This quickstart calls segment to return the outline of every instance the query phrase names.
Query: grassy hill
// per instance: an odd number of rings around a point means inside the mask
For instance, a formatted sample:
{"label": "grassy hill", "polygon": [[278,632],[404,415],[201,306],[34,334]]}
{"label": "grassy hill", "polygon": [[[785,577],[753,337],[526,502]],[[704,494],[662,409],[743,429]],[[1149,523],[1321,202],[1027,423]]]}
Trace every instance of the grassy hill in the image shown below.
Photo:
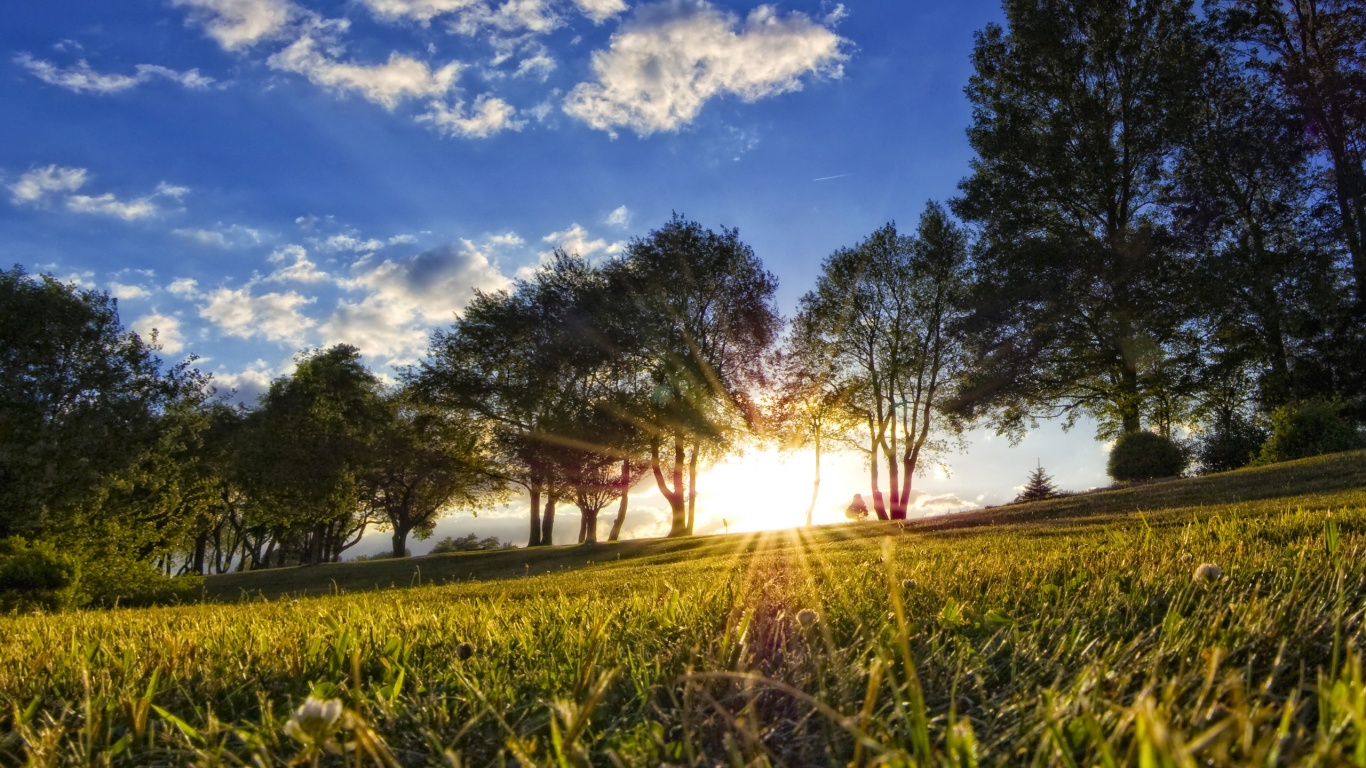
{"label": "grassy hill", "polygon": [[680,540],[637,540],[589,547],[575,546],[448,554],[406,559],[329,564],[231,574],[207,578],[206,597],[217,601],[311,595],[534,576],[587,568],[629,567],[730,556],[738,548],[764,551],[798,545],[805,547],[908,532],[929,534],[944,531],[1066,520],[1076,525],[1088,520],[1101,524],[1129,514],[1146,515],[1150,524],[1196,515],[1204,507],[1270,500],[1320,509],[1343,505],[1342,491],[1366,491],[1366,451],[1242,470],[1203,477],[1080,494],[1047,501],[897,523],[855,523],[811,529],[795,539],[788,535],[737,534]]}
{"label": "grassy hill", "polygon": [[[0,619],[0,734],[0,764],[253,764],[502,765],[1208,765],[1249,764],[1366,765],[1366,686],[1362,673],[1366,587],[1366,455],[1359,452],[1216,476],[1108,491],[904,524],[864,524],[704,539],[454,555],[242,574],[210,580],[208,605]],[[295,713],[310,693],[342,711],[335,721]],[[310,751],[309,743],[349,748],[346,758]]]}

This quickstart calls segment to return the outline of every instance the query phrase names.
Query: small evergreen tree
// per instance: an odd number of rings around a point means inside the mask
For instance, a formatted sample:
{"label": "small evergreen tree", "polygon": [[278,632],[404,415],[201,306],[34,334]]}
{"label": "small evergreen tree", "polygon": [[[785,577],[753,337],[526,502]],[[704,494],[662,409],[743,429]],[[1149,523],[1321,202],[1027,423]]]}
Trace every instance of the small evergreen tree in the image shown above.
{"label": "small evergreen tree", "polygon": [[1052,479],[1043,469],[1040,464],[1031,474],[1027,483],[1023,490],[1014,500],[1017,503],[1040,501],[1052,498],[1058,495],[1056,488],[1053,484]]}

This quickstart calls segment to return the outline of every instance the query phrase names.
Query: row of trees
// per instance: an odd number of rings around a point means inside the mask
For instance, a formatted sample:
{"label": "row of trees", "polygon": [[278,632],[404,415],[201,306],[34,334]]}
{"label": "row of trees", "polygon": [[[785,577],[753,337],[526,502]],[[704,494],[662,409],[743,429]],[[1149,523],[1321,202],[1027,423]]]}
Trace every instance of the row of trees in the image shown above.
{"label": "row of trees", "polygon": [[426,359],[387,386],[346,345],[308,353],[251,408],[229,408],[189,364],[163,369],[147,342],[122,329],[109,297],[10,270],[0,279],[4,401],[0,415],[0,535],[73,541],[169,569],[199,572],[334,560],[374,525],[391,529],[395,556],[448,508],[492,503],[518,490],[530,501],[529,544],[550,544],[561,504],[578,508],[580,541],[596,542],[601,511],[617,504],[608,539],[621,536],[631,488],[649,477],[669,504],[671,537],[695,530],[698,470],[756,434],[815,450],[811,521],[824,450],[858,450],[867,460],[872,511],[885,520],[908,516],[914,476],[976,421],[1017,438],[1040,418],[1093,419],[1102,438],[1192,432],[1232,449],[1207,466],[1222,470],[1249,460],[1271,415],[1294,403],[1318,400],[1359,421],[1366,389],[1366,173],[1366,6],[1359,0],[1221,0],[1197,13],[1189,0],[1006,0],[1006,23],[978,34],[971,84],[973,169],[948,207],[929,202],[912,233],[889,224],[830,255],[788,324],[778,315],[775,280],[735,229],[711,230],[677,215],[602,264],[561,252],[507,291],[478,294],[452,326],[435,333]]}

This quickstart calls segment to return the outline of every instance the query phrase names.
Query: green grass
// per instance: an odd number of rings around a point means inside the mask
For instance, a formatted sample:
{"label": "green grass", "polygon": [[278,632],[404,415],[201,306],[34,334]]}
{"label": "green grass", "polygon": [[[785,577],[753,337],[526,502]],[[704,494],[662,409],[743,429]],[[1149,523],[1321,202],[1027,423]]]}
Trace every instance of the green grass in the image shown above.
{"label": "green grass", "polygon": [[[1354,453],[1211,477],[1102,492],[903,526],[865,524],[769,534],[343,564],[210,579],[208,605],[0,619],[0,762],[7,764],[310,764],[315,756],[283,729],[310,692],[346,706],[335,739],[352,747],[345,757],[322,756],[321,764],[770,765],[1175,765],[1243,764],[1366,765],[1366,686],[1361,672],[1366,573],[1366,453]],[[1221,566],[1222,579],[1195,583],[1191,573],[1206,561]]]}

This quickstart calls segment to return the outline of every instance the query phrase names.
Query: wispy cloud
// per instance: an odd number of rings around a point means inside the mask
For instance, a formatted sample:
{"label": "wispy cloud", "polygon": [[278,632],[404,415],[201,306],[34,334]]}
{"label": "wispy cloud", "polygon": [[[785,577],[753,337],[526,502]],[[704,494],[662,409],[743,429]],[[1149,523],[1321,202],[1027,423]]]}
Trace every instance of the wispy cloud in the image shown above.
{"label": "wispy cloud", "polygon": [[67,210],[77,213],[107,215],[126,220],[133,220],[154,216],[162,212],[156,200],[163,197],[178,200],[190,191],[188,187],[160,183],[152,194],[127,200],[108,192],[96,195],[77,194],[89,181],[89,172],[85,168],[59,167],[54,164],[29,170],[9,187],[12,203],[43,206],[53,199],[61,200]]}
{"label": "wispy cloud", "polygon": [[328,48],[336,49],[310,35],[304,35],[268,59],[268,64],[275,69],[301,74],[315,84],[337,92],[353,92],[391,111],[404,99],[442,96],[453,88],[463,66],[455,61],[434,69],[424,62],[393,52],[385,63],[370,65],[339,61],[327,52]]}
{"label": "wispy cloud", "polygon": [[21,53],[13,60],[43,82],[75,92],[107,95],[128,90],[153,80],[167,80],[191,89],[206,89],[215,82],[213,78],[201,75],[197,69],[178,71],[164,66],[149,64],[137,64],[133,74],[102,73],[94,70],[84,58],[69,67],[61,67],[49,61],[37,59],[26,53]]}

